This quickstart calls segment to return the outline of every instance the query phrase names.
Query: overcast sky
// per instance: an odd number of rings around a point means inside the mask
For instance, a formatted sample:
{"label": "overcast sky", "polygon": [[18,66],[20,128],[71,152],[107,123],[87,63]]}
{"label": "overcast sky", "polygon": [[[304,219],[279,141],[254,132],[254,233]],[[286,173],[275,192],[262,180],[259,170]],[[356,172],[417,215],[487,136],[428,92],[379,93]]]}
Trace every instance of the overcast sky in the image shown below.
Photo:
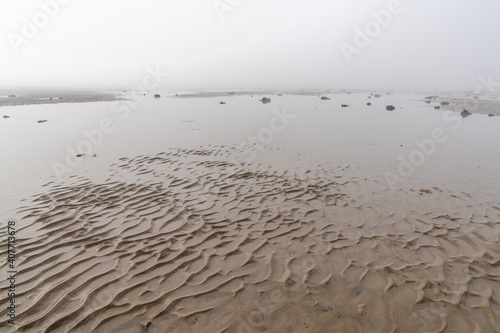
{"label": "overcast sky", "polygon": [[[164,83],[164,88],[197,89],[243,89],[247,88],[298,89],[320,88],[377,89],[474,90],[478,77],[491,75],[500,82],[499,0],[400,0],[400,5],[390,17],[381,17],[389,24],[377,24],[372,12],[390,11],[392,0],[152,0],[148,1],[124,0],[32,0],[14,1],[0,0],[0,88],[32,87],[129,89],[141,82],[146,66],[159,66],[170,74]],[[364,45],[354,42],[359,29],[364,30],[368,27],[372,29]],[[58,8],[42,3],[58,3]],[[33,24],[37,31],[28,27]],[[346,57],[346,48],[351,53]]]}

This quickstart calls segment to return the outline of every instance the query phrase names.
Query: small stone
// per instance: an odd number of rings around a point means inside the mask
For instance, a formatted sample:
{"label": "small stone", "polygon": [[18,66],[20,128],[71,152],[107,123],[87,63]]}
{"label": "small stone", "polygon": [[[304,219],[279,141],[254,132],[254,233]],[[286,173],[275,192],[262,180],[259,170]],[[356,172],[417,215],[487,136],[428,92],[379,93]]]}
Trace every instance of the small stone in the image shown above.
{"label": "small stone", "polygon": [[471,113],[469,111],[465,110],[464,110],[459,114],[464,118],[465,118],[471,115]]}

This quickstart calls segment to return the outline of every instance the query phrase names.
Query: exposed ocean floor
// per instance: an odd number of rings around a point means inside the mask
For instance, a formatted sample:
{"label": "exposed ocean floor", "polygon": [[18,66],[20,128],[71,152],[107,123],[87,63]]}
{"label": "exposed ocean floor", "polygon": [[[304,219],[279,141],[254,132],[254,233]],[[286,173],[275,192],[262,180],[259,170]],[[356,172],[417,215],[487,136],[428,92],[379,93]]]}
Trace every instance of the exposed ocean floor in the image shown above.
{"label": "exposed ocean floor", "polygon": [[[443,100],[426,103],[425,95],[352,93],[292,94],[251,93],[200,96],[178,96],[102,102],[47,105],[3,106],[0,111],[10,118],[0,118],[2,186],[0,246],[7,246],[6,221],[16,221],[17,327],[7,326],[7,283],[3,277],[0,287],[0,325],[7,332],[500,332],[500,117],[471,111],[468,115],[436,108]],[[6,260],[2,257],[0,273],[7,274]]]}

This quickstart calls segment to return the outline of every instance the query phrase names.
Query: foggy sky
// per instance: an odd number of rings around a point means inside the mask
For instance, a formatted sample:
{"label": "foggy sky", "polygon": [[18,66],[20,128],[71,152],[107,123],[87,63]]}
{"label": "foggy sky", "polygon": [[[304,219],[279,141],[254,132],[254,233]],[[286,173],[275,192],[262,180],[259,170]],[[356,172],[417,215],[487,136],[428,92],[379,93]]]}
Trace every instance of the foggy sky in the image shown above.
{"label": "foggy sky", "polygon": [[[167,89],[332,89],[460,90],[474,90],[479,77],[491,75],[500,82],[500,46],[498,42],[500,2],[496,0],[471,1],[467,0],[400,0],[400,13],[391,14],[390,23],[371,38],[368,46],[359,49],[348,62],[341,49],[342,42],[356,47],[354,40],[357,28],[362,29],[375,20],[372,13],[388,9],[391,0],[165,0],[138,1],[134,0],[47,0],[2,1],[0,7],[0,88],[46,88],[129,89],[137,85],[145,74],[145,67],[158,65],[170,74],[161,87]],[[31,38],[23,37],[23,27],[27,21],[32,23],[37,15],[43,24]],[[57,10],[52,7],[52,15],[44,24],[41,3],[59,1]],[[223,3],[231,9],[219,15],[214,5]],[[13,45],[13,35],[25,38],[18,46],[18,53]]]}

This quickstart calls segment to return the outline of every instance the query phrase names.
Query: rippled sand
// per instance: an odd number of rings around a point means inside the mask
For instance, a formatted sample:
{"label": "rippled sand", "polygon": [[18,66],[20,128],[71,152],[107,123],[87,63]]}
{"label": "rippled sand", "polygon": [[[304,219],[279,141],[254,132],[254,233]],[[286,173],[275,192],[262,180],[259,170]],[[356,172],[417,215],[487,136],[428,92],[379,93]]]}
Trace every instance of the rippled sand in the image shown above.
{"label": "rippled sand", "polygon": [[[197,150],[169,149],[157,154],[123,158],[114,164],[105,182],[74,175],[65,183],[47,183],[43,195],[36,195],[18,211],[27,225],[19,234],[32,235],[19,240],[19,255],[18,332],[379,332],[499,332],[500,294],[499,202],[480,202],[469,194],[435,187],[391,191],[383,179],[369,179],[348,167],[284,170],[261,164],[232,163],[235,149],[225,146],[207,146]],[[0,296],[2,326],[6,323],[6,292],[2,289]]]}

